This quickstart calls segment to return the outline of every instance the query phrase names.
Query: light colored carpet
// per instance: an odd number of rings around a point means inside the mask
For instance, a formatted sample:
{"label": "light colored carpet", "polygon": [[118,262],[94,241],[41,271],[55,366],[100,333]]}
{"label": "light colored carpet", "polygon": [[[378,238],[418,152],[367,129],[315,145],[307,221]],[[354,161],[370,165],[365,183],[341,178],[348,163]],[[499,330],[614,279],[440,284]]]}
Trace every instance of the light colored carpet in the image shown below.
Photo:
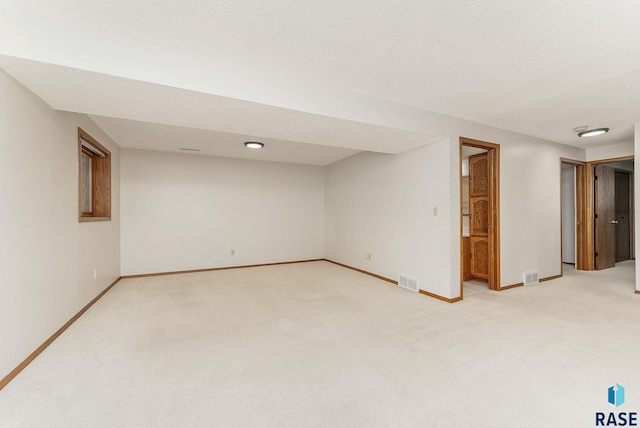
{"label": "light colored carpet", "polygon": [[489,286],[488,288],[488,283],[480,281],[473,280],[463,282],[463,296],[468,297],[476,294],[490,291]]}
{"label": "light colored carpet", "polygon": [[461,303],[449,304],[395,287],[382,281],[323,261],[299,264],[127,280],[121,281],[0,393],[0,427],[378,427],[566,427],[595,425],[595,412],[616,411],[607,401],[607,388],[617,382],[627,388],[626,403],[618,411],[640,411],[640,295],[634,295],[633,264],[629,262],[611,270],[591,273],[570,271],[561,279],[501,292],[488,292],[467,296]]}

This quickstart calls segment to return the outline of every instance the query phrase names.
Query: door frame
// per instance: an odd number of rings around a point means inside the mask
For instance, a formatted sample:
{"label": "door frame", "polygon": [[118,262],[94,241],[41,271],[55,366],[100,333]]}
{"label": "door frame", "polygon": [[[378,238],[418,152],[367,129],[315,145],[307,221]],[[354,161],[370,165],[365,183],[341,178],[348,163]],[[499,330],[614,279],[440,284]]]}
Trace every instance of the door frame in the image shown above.
{"label": "door frame", "polygon": [[[560,158],[560,169],[563,162],[576,165],[576,214],[581,213],[582,217],[577,222],[583,223],[583,227],[577,228],[576,233],[577,244],[576,253],[576,270],[595,271],[595,249],[594,218],[595,214],[594,207],[594,186],[595,182],[594,175],[594,166],[600,164],[629,160],[635,160],[635,155],[629,155],[620,157],[588,161],[586,162],[569,159]],[[632,240],[633,254],[635,258],[635,240]],[[631,197],[633,197],[633,186],[631,189]],[[562,256],[561,254],[560,265],[562,268]],[[578,180],[579,168],[581,178]],[[562,246],[562,237],[560,240],[560,246]]]}
{"label": "door frame", "polygon": [[499,181],[500,173],[500,145],[493,143],[463,137],[459,137],[459,174],[460,222],[460,298],[463,299],[463,227],[462,204],[462,159],[462,150],[464,146],[478,148],[487,150],[487,155],[490,185],[489,188],[489,232],[488,236],[489,242],[489,267],[488,283],[489,289],[497,291],[502,289],[500,285],[500,203],[499,195],[500,195]]}
{"label": "door frame", "polygon": [[[593,244],[593,224],[589,230],[587,218],[588,214],[586,208],[589,199],[587,181],[587,170],[589,169],[586,162],[578,161],[564,158],[560,158],[560,188],[562,188],[562,179],[561,170],[564,163],[575,167],[575,193],[576,215],[576,259],[575,270],[594,270],[589,268],[589,263],[588,254],[590,253],[588,243],[590,238]],[[561,202],[560,219],[560,271],[562,276],[563,253],[562,244],[563,239],[562,228],[562,204]],[[591,190],[591,205],[593,208],[593,187]],[[593,250],[591,250],[591,263],[594,263],[593,256]],[[591,167],[591,174],[593,177],[593,172]],[[593,218],[591,218],[591,224],[593,222]],[[589,233],[592,235],[589,239]],[[594,248],[592,243],[591,248]],[[562,199],[562,189],[561,194]]]}
{"label": "door frame", "polygon": [[[590,227],[591,233],[591,240],[588,244],[591,250],[589,254],[591,260],[590,269],[587,270],[595,270],[595,263],[594,218],[595,214],[594,207],[594,186],[595,182],[594,175],[594,167],[595,165],[635,159],[634,155],[625,156],[605,159],[596,160],[587,162],[588,184],[588,191],[591,195],[591,200],[587,207],[588,222],[588,227]],[[635,239],[631,243],[634,255],[635,257]],[[633,180],[630,187],[631,197],[633,198]],[[630,204],[634,204],[632,199]],[[632,223],[632,231],[634,226]]]}

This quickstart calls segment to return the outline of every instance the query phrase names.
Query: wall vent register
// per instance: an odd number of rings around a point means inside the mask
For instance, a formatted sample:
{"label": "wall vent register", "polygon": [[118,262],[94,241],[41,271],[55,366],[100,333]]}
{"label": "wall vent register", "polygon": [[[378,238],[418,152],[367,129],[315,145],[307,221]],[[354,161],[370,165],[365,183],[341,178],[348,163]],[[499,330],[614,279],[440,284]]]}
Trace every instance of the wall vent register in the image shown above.
{"label": "wall vent register", "polygon": [[523,284],[525,285],[529,285],[539,283],[539,276],[538,272],[532,271],[531,272],[527,272],[523,273]]}
{"label": "wall vent register", "polygon": [[417,280],[404,276],[401,275],[399,278],[398,285],[401,287],[411,291],[417,292],[419,291],[418,289]]}

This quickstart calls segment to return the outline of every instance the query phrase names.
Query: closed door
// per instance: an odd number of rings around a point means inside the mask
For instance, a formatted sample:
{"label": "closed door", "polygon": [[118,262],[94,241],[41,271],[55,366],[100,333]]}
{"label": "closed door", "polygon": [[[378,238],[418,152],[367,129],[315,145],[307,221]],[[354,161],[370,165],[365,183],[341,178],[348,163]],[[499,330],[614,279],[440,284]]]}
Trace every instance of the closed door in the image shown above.
{"label": "closed door", "polygon": [[489,179],[488,158],[486,153],[469,156],[469,173],[470,217],[471,259],[471,275],[476,278],[484,279],[488,279],[489,273],[489,256],[490,254],[489,241]]}
{"label": "closed door", "polygon": [[615,205],[615,171],[613,168],[601,165],[596,165],[595,170],[594,192],[595,214],[594,224],[595,232],[595,267],[597,270],[609,268],[615,266],[616,250],[616,228]]}

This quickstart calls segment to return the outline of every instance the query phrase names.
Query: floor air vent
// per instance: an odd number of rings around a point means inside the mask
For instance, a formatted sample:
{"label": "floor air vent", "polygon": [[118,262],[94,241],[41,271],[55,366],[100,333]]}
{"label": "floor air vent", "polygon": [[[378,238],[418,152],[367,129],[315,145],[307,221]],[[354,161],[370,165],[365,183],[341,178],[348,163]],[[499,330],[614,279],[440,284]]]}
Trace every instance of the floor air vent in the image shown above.
{"label": "floor air vent", "polygon": [[418,292],[418,289],[417,280],[410,278],[401,275],[399,278],[399,283],[398,281],[399,286],[406,289],[411,291]]}
{"label": "floor air vent", "polygon": [[524,285],[527,285],[539,283],[539,277],[538,272],[527,272],[523,273],[523,281]]}

